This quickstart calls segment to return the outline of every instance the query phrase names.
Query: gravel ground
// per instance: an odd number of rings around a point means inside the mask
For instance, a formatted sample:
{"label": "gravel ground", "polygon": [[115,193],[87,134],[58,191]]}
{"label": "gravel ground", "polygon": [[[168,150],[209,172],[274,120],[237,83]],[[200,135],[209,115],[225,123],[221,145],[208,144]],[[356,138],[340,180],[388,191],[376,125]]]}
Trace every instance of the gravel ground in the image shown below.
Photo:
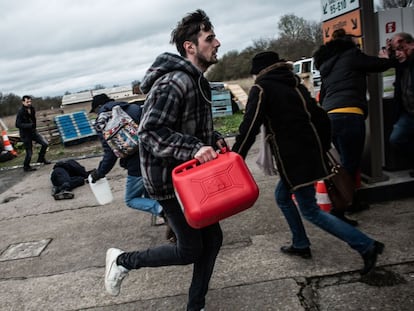
{"label": "gravel ground", "polygon": [[0,193],[2,193],[9,188],[20,181],[21,181],[22,177],[24,177],[24,173],[22,169],[15,168],[17,169],[3,170],[0,173]]}

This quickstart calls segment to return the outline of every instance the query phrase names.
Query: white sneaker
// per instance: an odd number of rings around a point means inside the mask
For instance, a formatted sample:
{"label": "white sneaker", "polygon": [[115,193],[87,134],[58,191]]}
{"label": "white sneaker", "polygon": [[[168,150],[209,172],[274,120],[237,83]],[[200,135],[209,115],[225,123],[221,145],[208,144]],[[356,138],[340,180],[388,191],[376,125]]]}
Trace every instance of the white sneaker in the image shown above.
{"label": "white sneaker", "polygon": [[120,292],[120,288],[122,280],[127,276],[129,270],[122,266],[117,265],[116,261],[118,256],[125,252],[121,250],[114,248],[108,248],[106,255],[105,278],[105,288],[108,293],[116,297]]}

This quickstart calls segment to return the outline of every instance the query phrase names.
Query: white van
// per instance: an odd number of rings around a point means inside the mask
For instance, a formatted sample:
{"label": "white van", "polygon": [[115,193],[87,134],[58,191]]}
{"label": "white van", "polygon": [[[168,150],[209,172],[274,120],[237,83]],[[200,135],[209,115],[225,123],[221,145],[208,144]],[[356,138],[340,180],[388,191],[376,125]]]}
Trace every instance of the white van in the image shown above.
{"label": "white van", "polygon": [[315,67],[314,63],[313,58],[304,58],[293,63],[293,70],[295,74],[296,74],[312,73],[313,83],[314,81],[314,86],[319,86],[321,82],[320,73]]}

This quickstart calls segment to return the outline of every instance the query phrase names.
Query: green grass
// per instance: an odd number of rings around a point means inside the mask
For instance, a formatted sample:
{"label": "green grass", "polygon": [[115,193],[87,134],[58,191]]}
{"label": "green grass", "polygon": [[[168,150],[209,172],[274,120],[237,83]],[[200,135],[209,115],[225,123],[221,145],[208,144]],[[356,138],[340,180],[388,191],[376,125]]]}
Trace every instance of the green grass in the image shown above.
{"label": "green grass", "polygon": [[387,71],[383,72],[383,75],[384,77],[393,76],[395,75],[395,69],[393,68],[389,69]]}
{"label": "green grass", "polygon": [[[82,144],[66,147],[62,144],[50,145],[47,151],[46,156],[47,160],[56,161],[63,159],[72,158],[79,158],[84,156],[99,155],[103,152],[99,142],[97,143],[86,142]],[[24,148],[23,143],[20,142],[16,144],[15,143],[14,148],[17,153],[17,157],[5,162],[0,162],[0,169],[18,166],[22,166],[25,156],[25,152]],[[33,148],[32,164],[37,158],[38,154],[40,150],[40,145],[35,144]]]}
{"label": "green grass", "polygon": [[228,116],[214,118],[214,126],[215,130],[221,133],[222,135],[227,136],[231,136],[237,134],[239,126],[243,118],[243,114],[240,110],[232,115]]}

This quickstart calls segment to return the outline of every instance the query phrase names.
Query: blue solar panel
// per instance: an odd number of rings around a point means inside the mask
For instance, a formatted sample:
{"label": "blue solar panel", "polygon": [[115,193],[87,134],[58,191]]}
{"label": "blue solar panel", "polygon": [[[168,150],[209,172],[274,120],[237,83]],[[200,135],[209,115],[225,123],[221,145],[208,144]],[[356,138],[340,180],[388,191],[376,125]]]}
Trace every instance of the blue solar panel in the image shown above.
{"label": "blue solar panel", "polygon": [[61,138],[63,143],[66,144],[69,142],[74,143],[78,142],[82,142],[88,137],[92,137],[96,136],[96,132],[90,123],[85,111],[76,112],[57,116],[56,115],[54,119],[60,133]]}

